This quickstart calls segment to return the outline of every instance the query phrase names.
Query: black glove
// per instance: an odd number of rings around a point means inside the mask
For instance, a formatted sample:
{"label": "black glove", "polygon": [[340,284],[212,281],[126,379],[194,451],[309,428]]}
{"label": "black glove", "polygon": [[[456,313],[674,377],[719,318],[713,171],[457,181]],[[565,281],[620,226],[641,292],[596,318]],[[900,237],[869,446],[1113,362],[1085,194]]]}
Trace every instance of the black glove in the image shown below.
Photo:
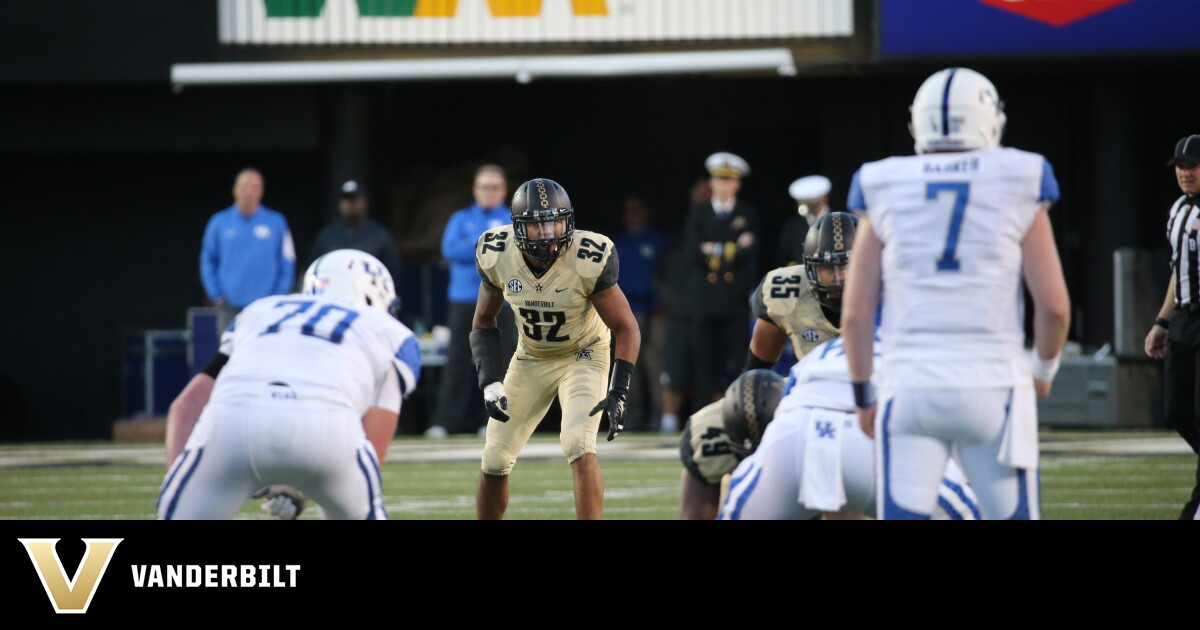
{"label": "black glove", "polygon": [[634,365],[628,361],[617,359],[614,366],[609,392],[606,398],[599,402],[589,414],[589,418],[602,410],[609,424],[608,442],[614,440],[624,428],[624,423],[632,373]]}

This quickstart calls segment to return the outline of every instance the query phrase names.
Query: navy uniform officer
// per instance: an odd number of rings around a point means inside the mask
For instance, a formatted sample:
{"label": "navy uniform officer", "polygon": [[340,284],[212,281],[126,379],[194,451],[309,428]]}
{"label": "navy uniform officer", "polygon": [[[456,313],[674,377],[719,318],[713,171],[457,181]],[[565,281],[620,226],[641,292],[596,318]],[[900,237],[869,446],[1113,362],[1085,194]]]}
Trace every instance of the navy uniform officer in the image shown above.
{"label": "navy uniform officer", "polygon": [[749,175],[751,169],[744,159],[732,153],[721,152],[709,156],[706,163],[713,195],[711,201],[692,206],[685,222],[685,252],[689,261],[687,306],[692,317],[692,343],[695,359],[695,404],[702,406],[717,398],[741,371],[741,359],[748,340],[748,298],[758,279],[755,269],[759,253],[759,217],[757,208],[738,199],[743,178]]}

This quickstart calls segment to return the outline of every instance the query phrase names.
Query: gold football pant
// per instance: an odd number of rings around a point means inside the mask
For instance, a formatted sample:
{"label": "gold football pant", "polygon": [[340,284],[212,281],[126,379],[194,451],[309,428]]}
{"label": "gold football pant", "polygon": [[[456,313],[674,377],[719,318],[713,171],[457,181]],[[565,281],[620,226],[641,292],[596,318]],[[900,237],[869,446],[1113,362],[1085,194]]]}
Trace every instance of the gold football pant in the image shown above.
{"label": "gold football pant", "polygon": [[552,403],[554,396],[558,395],[562,412],[560,441],[569,464],[586,454],[596,452],[596,436],[603,413],[587,415],[606,396],[610,350],[608,344],[595,344],[580,353],[552,359],[528,357],[519,350],[511,361],[503,383],[508,402],[509,419],[506,423],[489,418],[482,460],[482,472],[492,475],[509,475],[518,455]]}

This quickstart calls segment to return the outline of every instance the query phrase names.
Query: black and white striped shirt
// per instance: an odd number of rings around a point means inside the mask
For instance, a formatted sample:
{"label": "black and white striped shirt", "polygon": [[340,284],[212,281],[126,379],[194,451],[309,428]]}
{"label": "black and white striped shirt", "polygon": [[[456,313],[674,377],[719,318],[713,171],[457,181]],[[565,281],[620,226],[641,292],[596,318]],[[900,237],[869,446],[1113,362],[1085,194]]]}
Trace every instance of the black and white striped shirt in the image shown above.
{"label": "black and white striped shirt", "polygon": [[1172,247],[1172,268],[1175,274],[1175,307],[1183,305],[1200,306],[1200,252],[1198,252],[1198,230],[1200,230],[1200,198],[1194,198],[1184,195],[1179,198],[1172,207],[1167,225],[1167,235]]}

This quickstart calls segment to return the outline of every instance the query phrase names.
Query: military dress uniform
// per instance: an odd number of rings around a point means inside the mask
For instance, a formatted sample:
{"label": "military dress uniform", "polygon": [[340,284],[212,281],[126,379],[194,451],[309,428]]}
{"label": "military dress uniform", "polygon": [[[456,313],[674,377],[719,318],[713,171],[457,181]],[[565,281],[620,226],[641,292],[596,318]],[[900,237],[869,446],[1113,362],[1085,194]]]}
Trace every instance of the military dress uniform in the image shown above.
{"label": "military dress uniform", "polygon": [[519,453],[557,395],[562,409],[560,441],[569,463],[596,450],[595,439],[603,414],[587,415],[607,395],[611,334],[588,298],[616,284],[620,266],[613,242],[601,234],[577,229],[565,255],[539,276],[532,271],[515,243],[512,224],[483,232],[476,245],[477,270],[483,281],[502,291],[518,325],[518,344],[503,381],[510,419],[505,423],[492,419],[488,423],[481,470],[488,475],[508,475]]}
{"label": "military dress uniform", "polygon": [[[690,209],[685,226],[685,251],[691,266],[687,296],[692,318],[692,344],[695,360],[695,401],[703,405],[712,400],[713,395],[724,390],[741,371],[744,348],[748,345],[747,300],[756,278],[754,269],[759,255],[759,214],[755,206],[734,199],[731,207],[722,208],[714,201],[695,205]],[[713,177],[738,179],[749,174],[749,168],[743,159],[727,152],[709,156],[706,166]],[[755,237],[748,247],[740,247],[737,240],[747,232]],[[702,251],[701,243],[717,243],[707,251]]]}

